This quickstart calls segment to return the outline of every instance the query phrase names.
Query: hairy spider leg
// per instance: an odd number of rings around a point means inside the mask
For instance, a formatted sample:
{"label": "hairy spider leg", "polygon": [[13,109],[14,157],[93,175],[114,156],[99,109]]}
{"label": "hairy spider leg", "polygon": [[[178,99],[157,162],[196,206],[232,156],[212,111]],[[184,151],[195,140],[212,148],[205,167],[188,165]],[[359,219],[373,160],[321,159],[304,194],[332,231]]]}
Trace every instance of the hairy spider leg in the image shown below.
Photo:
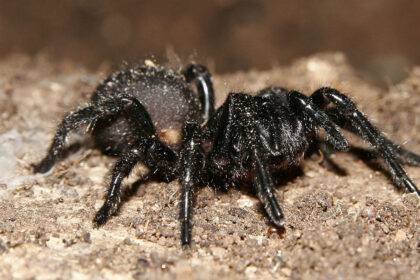
{"label": "hairy spider leg", "polygon": [[[282,106],[275,106],[282,104],[290,108],[302,122],[309,131],[319,127],[324,129],[327,135],[329,142],[338,150],[348,150],[348,142],[341,133],[339,127],[329,120],[327,115],[313,104],[310,98],[296,91],[289,91],[283,88],[272,87],[261,90],[258,95],[263,98],[271,99],[271,103],[275,112]],[[253,182],[254,188],[267,213],[270,220],[275,225],[280,227],[284,226],[284,215],[275,197],[272,179],[268,171],[268,167],[262,155],[265,154],[260,151],[258,144],[253,151],[253,165],[255,176]],[[267,149],[266,140],[260,142],[267,151],[269,151],[271,156],[277,156],[276,149]],[[258,121],[254,121],[256,122],[258,126]]]}
{"label": "hairy spider leg", "polygon": [[[231,154],[231,140],[233,136],[234,114],[234,112],[237,101],[237,94],[229,94],[227,99],[215,114],[213,118],[207,123],[208,129],[207,134],[212,134],[207,136],[212,138],[213,142],[213,148],[208,156],[208,160],[212,170],[219,171],[218,177],[219,181],[215,182],[215,185],[219,186],[226,190],[228,189],[231,182],[231,177],[232,159],[225,156]],[[214,178],[210,179],[214,181]]]}
{"label": "hairy spider leg", "polygon": [[[104,204],[97,213],[94,219],[94,223],[98,226],[105,224],[108,219],[117,211],[121,201],[122,194],[121,187],[123,179],[129,175],[134,167],[138,162],[142,162],[148,166],[152,175],[158,172],[165,175],[168,181],[175,175],[173,165],[176,160],[176,156],[174,152],[159,141],[155,135],[143,137],[127,152],[121,155],[121,156],[113,168],[111,181],[108,190]],[[151,177],[150,173],[147,177]]]}
{"label": "hairy spider leg", "polygon": [[[420,196],[420,193],[414,182],[409,178],[405,171],[399,163],[398,157],[408,161],[413,158],[413,154],[410,151],[410,154],[404,153],[405,150],[399,150],[395,148],[397,145],[388,140],[357,108],[353,101],[337,90],[332,88],[325,87],[317,90],[311,95],[311,99],[320,107],[326,109],[326,112],[333,116],[332,118],[338,118],[339,123],[345,123],[351,127],[351,130],[364,139],[380,154],[387,164],[395,184],[400,187],[404,187],[407,191],[415,193]],[[327,106],[332,103],[336,105],[335,109],[329,109]]]}
{"label": "hairy spider leg", "polygon": [[[182,186],[180,211],[181,233],[181,244],[184,246],[189,246],[191,242],[191,228],[192,212],[194,201],[194,189],[204,168],[204,152],[201,147],[201,137],[202,131],[196,121],[187,121],[184,128],[184,139],[181,151],[179,166]],[[202,111],[203,123],[207,122],[214,114],[214,92],[211,74],[205,66],[197,64],[190,64],[184,69],[183,74],[188,83],[195,83],[199,96]]]}
{"label": "hairy spider leg", "polygon": [[346,138],[342,134],[339,127],[329,119],[328,115],[317,107],[310,98],[297,91],[290,91],[284,88],[272,86],[259,91],[258,96],[270,99],[274,107],[274,111],[276,111],[280,104],[291,108],[294,112],[302,121],[309,130],[316,128],[323,128],[327,135],[327,141],[337,150],[346,150],[349,148],[349,144]]}
{"label": "hairy spider leg", "polygon": [[202,109],[202,113],[204,121],[208,121],[212,116],[214,112],[214,92],[211,74],[205,66],[197,64],[191,64],[186,67],[183,73],[187,82],[190,83],[195,82],[198,91]]}
{"label": "hairy spider leg", "polygon": [[131,101],[137,105],[133,107],[129,106],[126,110],[128,116],[133,117],[136,122],[136,127],[139,131],[139,138],[136,144],[133,145],[127,153],[122,154],[113,169],[112,176],[104,204],[96,214],[94,221],[98,226],[104,224],[117,210],[120,204],[122,195],[121,186],[123,179],[129,175],[136,164],[141,161],[149,167],[151,174],[159,173],[164,175],[168,182],[175,174],[173,166],[176,161],[176,157],[175,153],[160,141],[156,134],[155,128],[148,113],[138,100],[134,98],[129,100],[123,98],[122,101]]}
{"label": "hairy spider leg", "polygon": [[255,174],[253,180],[253,186],[256,192],[257,196],[261,202],[265,210],[268,215],[270,222],[279,227],[284,227],[284,215],[282,210],[276,198],[275,194],[274,185],[271,176],[268,171],[268,167],[264,160],[261,157],[261,153],[258,147],[255,147],[253,151],[253,171]]}
{"label": "hairy spider leg", "polygon": [[65,116],[61,123],[57,127],[55,136],[47,154],[39,163],[34,166],[34,173],[45,173],[51,169],[56,162],[60,157],[62,153],[66,141],[67,135],[70,131],[75,129],[81,126],[86,125],[94,121],[95,117],[95,110],[92,106],[88,106],[71,113],[69,115]]}
{"label": "hairy spider leg", "polygon": [[388,139],[386,139],[389,145],[392,146],[397,154],[398,160],[401,164],[403,164],[411,166],[420,166],[420,155],[403,148],[392,142]]}
{"label": "hairy spider leg", "polygon": [[[420,166],[420,155],[406,149],[397,144],[394,143],[383,135],[384,141],[393,149],[396,156],[397,161],[401,164],[412,166]],[[334,120],[340,126],[353,133],[358,135],[358,131],[356,127],[351,125],[349,121],[340,116],[338,110],[340,109],[333,107],[335,108],[327,108],[327,112],[330,118]]]}
{"label": "hairy spider leg", "polygon": [[195,122],[187,122],[184,131],[184,140],[181,152],[180,161],[180,174],[182,187],[181,196],[180,214],[181,232],[181,244],[185,247],[189,246],[191,242],[191,226],[193,205],[195,198],[193,197],[195,189],[201,178],[202,173],[204,169],[204,152],[201,146],[201,127]]}
{"label": "hairy spider leg", "polygon": [[140,161],[144,159],[144,153],[136,148],[132,148],[126,153],[122,155],[113,168],[111,181],[108,190],[105,201],[104,203],[95,216],[94,222],[97,226],[105,224],[109,217],[114,214],[117,210],[121,201],[122,192],[121,189],[121,185],[124,178],[128,176],[135,165]]}
{"label": "hairy spider leg", "polygon": [[346,138],[342,134],[339,127],[331,121],[326,113],[322,111],[314,105],[311,99],[299,92],[295,91],[291,91],[289,94],[289,100],[296,113],[302,113],[304,123],[313,123],[314,127],[319,127],[324,129],[327,135],[327,141],[337,150],[345,151],[349,149],[349,144]]}
{"label": "hairy spider leg", "polygon": [[121,97],[99,102],[78,110],[67,115],[58,126],[54,138],[46,156],[39,164],[35,165],[34,170],[37,173],[44,173],[50,170],[60,158],[64,149],[68,134],[72,131],[82,126],[87,125],[92,129],[98,120],[109,116],[121,114],[127,112],[126,115],[138,128],[140,130],[150,135],[155,133],[155,129],[147,112],[140,102],[134,98],[128,96],[124,97]]}

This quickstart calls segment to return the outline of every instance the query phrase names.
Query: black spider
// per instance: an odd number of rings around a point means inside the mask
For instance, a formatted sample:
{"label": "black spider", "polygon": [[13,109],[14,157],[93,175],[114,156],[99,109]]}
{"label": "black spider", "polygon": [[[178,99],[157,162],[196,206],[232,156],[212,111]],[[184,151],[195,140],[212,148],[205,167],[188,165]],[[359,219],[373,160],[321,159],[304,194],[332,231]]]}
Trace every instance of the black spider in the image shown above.
{"label": "black spider", "polygon": [[[98,225],[104,224],[117,209],[121,199],[121,182],[130,172],[136,163],[141,162],[150,167],[150,174],[158,176],[166,181],[180,179],[182,186],[182,197],[180,211],[182,245],[189,245],[191,241],[191,229],[193,194],[198,186],[209,185],[225,189],[239,183],[251,183],[271,222],[278,227],[284,227],[284,215],[277,201],[270,172],[276,169],[284,170],[298,165],[309,148],[319,143],[319,130],[324,130],[325,139],[335,150],[346,151],[350,146],[340,131],[339,126],[349,130],[364,138],[385,161],[396,185],[419,195],[419,191],[400,164],[420,166],[420,156],[404,149],[393,143],[368,121],[349,98],[333,88],[321,88],[308,97],[296,91],[273,87],[262,90],[255,96],[239,93],[231,93],[221,107],[214,111],[213,88],[210,75],[206,68],[200,65],[190,65],[181,75],[160,67],[140,67],[115,73],[98,87],[91,100],[91,104],[66,116],[59,126],[47,156],[35,168],[36,172],[47,172],[61,156],[68,132],[86,124],[93,132],[97,144],[104,153],[120,156],[113,170],[109,190],[104,204],[95,216],[94,222]],[[183,129],[182,143],[164,143],[166,131],[171,130],[179,131]],[[195,83],[197,93],[190,89],[190,83]]]}

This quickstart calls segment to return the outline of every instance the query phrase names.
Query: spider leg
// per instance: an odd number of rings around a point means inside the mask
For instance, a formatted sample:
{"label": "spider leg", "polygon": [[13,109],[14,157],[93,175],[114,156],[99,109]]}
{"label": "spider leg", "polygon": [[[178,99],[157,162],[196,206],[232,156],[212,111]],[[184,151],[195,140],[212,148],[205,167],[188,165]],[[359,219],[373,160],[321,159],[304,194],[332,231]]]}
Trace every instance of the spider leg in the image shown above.
{"label": "spider leg", "polygon": [[198,180],[204,167],[204,154],[201,148],[200,129],[199,125],[194,122],[186,122],[184,134],[185,136],[181,153],[180,170],[181,174],[182,192],[180,212],[181,232],[181,244],[184,246],[189,246],[191,242],[191,229],[192,211],[194,200],[193,196],[194,194],[194,188],[198,182]]}
{"label": "spider leg", "polygon": [[95,117],[95,111],[92,106],[88,106],[71,113],[65,117],[58,127],[54,138],[46,157],[42,159],[39,163],[34,166],[34,173],[45,173],[50,170],[55,163],[60,157],[64,147],[66,141],[67,135],[70,131],[87,124],[93,121]]}
{"label": "spider leg", "polygon": [[206,134],[212,134],[211,138],[213,142],[213,146],[211,151],[208,156],[208,161],[209,169],[217,172],[216,176],[211,176],[210,180],[212,184],[226,190],[231,183],[231,178],[233,166],[235,152],[232,148],[231,142],[234,137],[237,137],[234,130],[235,124],[235,109],[240,102],[240,95],[238,94],[230,93],[226,101],[217,111],[207,124],[207,129]]}
{"label": "spider leg", "polygon": [[270,221],[275,225],[279,227],[284,227],[284,215],[282,210],[275,196],[272,179],[268,171],[267,172],[268,168],[257,147],[253,149],[253,166],[255,174],[253,181],[253,186],[256,192],[257,196],[263,205],[266,212],[268,216]]}
{"label": "spider leg", "polygon": [[105,201],[103,205],[97,213],[94,219],[94,223],[98,226],[105,224],[109,217],[114,214],[117,210],[121,201],[122,192],[121,189],[121,184],[124,178],[128,176],[133,168],[144,156],[138,149],[134,148],[129,151],[120,158],[115,165],[112,174],[111,182],[109,187]]}
{"label": "spider leg", "polygon": [[420,155],[412,152],[397,145],[389,141],[389,144],[393,146],[394,146],[395,151],[397,154],[398,160],[400,163],[412,166],[420,166]]}
{"label": "spider leg", "polygon": [[174,170],[170,166],[174,164],[176,157],[172,151],[154,137],[144,137],[134,146],[129,151],[122,155],[115,165],[112,172],[111,180],[104,204],[97,213],[94,219],[94,223],[98,226],[105,224],[108,219],[117,211],[120,204],[122,195],[121,186],[123,179],[130,174],[133,168],[138,162],[142,161],[151,169],[150,174],[161,173],[165,173],[165,176],[174,176]]}
{"label": "spider leg", "polygon": [[402,152],[397,152],[394,144],[383,135],[357,108],[353,101],[337,90],[330,88],[321,88],[314,92],[311,97],[317,106],[325,108],[331,102],[337,106],[335,112],[340,120],[341,118],[350,125],[353,131],[364,139],[375,148],[386,162],[388,166],[395,184],[400,187],[404,187],[407,191],[415,193],[420,196],[420,193],[414,182],[410,179],[400,164],[398,159]]}
{"label": "spider leg", "polygon": [[314,126],[323,128],[327,134],[327,141],[332,144],[335,149],[343,151],[349,149],[349,144],[346,138],[341,134],[340,129],[336,124],[331,121],[326,113],[321,110],[314,104],[310,98],[297,91],[291,91],[289,94],[289,98],[291,107],[295,110],[297,114],[303,114],[304,122],[306,124],[313,124]]}
{"label": "spider leg", "polygon": [[186,81],[189,83],[195,82],[197,87],[202,108],[202,112],[204,121],[208,121],[214,113],[214,95],[213,84],[211,78],[211,74],[205,66],[197,64],[191,64],[183,71]]}
{"label": "spider leg", "polygon": [[123,97],[123,98],[107,100],[102,102],[99,102],[78,110],[67,115],[58,126],[53,140],[46,157],[36,164],[34,168],[35,173],[44,173],[50,170],[54,164],[58,161],[61,156],[64,149],[68,134],[72,131],[87,124],[91,129],[99,119],[109,116],[127,112],[127,117],[133,120],[139,130],[146,132],[148,134],[153,134],[155,130],[149,115],[145,109],[138,100],[130,97]]}
{"label": "spider leg", "polygon": [[239,100],[239,94],[230,93],[227,99],[218,112],[216,113],[218,116],[217,120],[214,119],[209,123],[210,129],[215,130],[215,141],[214,145],[213,150],[216,154],[223,153],[228,153],[227,149],[230,145],[234,131],[233,132],[235,108],[238,106]]}
{"label": "spider leg", "polygon": [[341,133],[339,127],[329,119],[328,115],[317,107],[310,98],[297,91],[289,91],[289,89],[273,86],[261,90],[258,94],[259,97],[270,99],[274,107],[274,112],[283,106],[291,108],[297,116],[301,118],[304,125],[310,131],[318,127],[323,128],[327,135],[327,139],[333,146],[337,150],[346,150],[350,147],[345,137]]}
{"label": "spider leg", "polygon": [[[420,166],[420,155],[403,148],[389,139],[382,135],[385,141],[394,151],[396,155],[398,162],[402,164],[413,166]],[[356,134],[358,133],[357,128],[351,125],[351,122],[342,117],[340,113],[338,108],[328,108],[326,111],[332,120],[340,126],[353,133]]]}

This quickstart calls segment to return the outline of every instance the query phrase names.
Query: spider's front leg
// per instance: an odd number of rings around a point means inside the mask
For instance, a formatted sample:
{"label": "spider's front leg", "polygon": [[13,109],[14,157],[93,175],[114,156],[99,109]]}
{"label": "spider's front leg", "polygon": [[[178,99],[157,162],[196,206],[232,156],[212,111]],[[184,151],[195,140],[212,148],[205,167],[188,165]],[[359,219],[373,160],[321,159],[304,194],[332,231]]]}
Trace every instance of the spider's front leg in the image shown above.
{"label": "spider's front leg", "polygon": [[187,122],[184,129],[184,140],[181,152],[179,167],[182,187],[180,211],[181,235],[181,244],[184,246],[189,246],[191,242],[191,226],[192,214],[194,199],[194,192],[197,185],[199,183],[204,170],[204,153],[201,146],[201,128],[196,122]]}
{"label": "spider's front leg", "polygon": [[[404,187],[407,191],[415,193],[420,196],[420,193],[414,182],[409,178],[399,162],[405,161],[414,165],[419,163],[420,156],[398,147],[388,139],[359,111],[354,103],[346,96],[335,89],[329,88],[321,88],[313,93],[311,97],[316,105],[326,109],[327,113],[338,123],[348,126],[349,130],[354,132],[372,145],[385,161],[392,175],[393,180],[397,186]],[[331,103],[335,104],[335,108],[326,108]]]}

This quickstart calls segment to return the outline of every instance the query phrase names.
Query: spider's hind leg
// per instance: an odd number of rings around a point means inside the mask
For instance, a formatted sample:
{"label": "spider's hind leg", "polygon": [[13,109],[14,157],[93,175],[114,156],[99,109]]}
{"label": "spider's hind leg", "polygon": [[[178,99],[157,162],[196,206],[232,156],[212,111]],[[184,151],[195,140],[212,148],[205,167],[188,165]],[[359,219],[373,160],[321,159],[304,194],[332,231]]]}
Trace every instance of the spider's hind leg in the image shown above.
{"label": "spider's hind leg", "polygon": [[[394,181],[397,186],[404,187],[407,191],[415,193],[420,196],[420,193],[414,182],[410,179],[400,164],[400,162],[407,162],[418,163],[418,156],[400,148],[389,140],[359,111],[354,103],[346,96],[337,90],[330,88],[321,88],[313,93],[311,98],[317,106],[326,109],[327,113],[339,124],[348,126],[349,130],[360,136],[368,142],[382,157],[388,166]],[[326,108],[329,103],[334,103],[335,108]]]}
{"label": "spider's hind leg", "polygon": [[134,98],[121,96],[122,97],[99,102],[78,110],[67,115],[59,125],[46,157],[40,162],[34,166],[34,173],[44,173],[50,170],[62,155],[66,142],[68,134],[73,130],[80,128],[81,126],[88,125],[89,128],[93,128],[95,124],[98,120],[109,116],[116,115],[127,112],[126,116],[132,120],[135,124],[139,131],[143,131],[147,135],[155,134],[155,129],[148,113],[138,100]]}
{"label": "spider's hind leg", "polygon": [[385,139],[385,140],[389,146],[393,147],[395,154],[396,152],[397,160],[402,164],[403,164],[411,166],[420,166],[420,155],[403,148],[397,144],[386,138]]}
{"label": "spider's hind leg", "polygon": [[91,123],[95,118],[96,114],[94,109],[91,105],[71,113],[64,118],[57,128],[53,141],[50,147],[46,157],[42,159],[39,163],[34,166],[34,173],[45,173],[51,169],[61,156],[64,148],[67,136],[70,131],[78,128],[83,125]]}

